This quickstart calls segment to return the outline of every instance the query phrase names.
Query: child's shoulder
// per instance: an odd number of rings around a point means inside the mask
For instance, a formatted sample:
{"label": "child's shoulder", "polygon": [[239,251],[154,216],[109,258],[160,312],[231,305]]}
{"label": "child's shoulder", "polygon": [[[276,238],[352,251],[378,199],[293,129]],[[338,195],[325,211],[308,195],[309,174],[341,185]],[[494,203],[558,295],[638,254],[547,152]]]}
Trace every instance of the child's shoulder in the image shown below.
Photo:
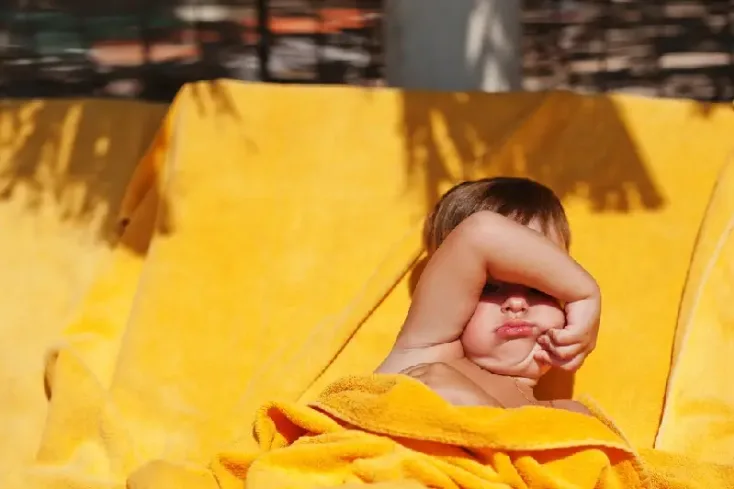
{"label": "child's shoulder", "polygon": [[547,401],[549,406],[558,409],[562,409],[587,415],[593,415],[593,413],[585,406],[580,402],[569,399],[559,399],[557,400]]}

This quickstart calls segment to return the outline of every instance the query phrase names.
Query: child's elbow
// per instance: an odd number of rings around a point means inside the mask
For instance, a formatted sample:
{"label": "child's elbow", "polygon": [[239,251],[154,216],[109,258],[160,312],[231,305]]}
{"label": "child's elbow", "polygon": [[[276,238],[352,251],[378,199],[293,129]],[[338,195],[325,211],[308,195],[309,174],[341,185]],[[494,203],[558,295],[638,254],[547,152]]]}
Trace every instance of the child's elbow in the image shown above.
{"label": "child's elbow", "polygon": [[468,217],[457,226],[455,230],[457,237],[467,244],[473,243],[481,247],[493,242],[502,236],[504,228],[515,223],[501,215],[491,211],[478,211]]}

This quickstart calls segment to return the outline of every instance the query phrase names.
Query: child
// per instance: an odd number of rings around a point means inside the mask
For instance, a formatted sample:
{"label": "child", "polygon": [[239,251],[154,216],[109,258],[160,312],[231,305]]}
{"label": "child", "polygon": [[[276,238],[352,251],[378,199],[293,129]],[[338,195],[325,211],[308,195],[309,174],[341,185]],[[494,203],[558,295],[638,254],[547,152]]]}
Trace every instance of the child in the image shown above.
{"label": "child", "polygon": [[[458,404],[486,404],[507,407],[544,404],[534,398],[532,388],[552,365],[574,372],[595,346],[600,310],[600,292],[594,279],[569,256],[570,235],[568,223],[561,203],[552,191],[539,183],[524,178],[493,178],[460,184],[446,193],[426,221],[426,237],[429,261],[417,285],[407,317],[391,352],[377,371],[381,373],[403,373],[421,380],[449,401]],[[582,405],[561,399],[545,405],[586,412]]]}

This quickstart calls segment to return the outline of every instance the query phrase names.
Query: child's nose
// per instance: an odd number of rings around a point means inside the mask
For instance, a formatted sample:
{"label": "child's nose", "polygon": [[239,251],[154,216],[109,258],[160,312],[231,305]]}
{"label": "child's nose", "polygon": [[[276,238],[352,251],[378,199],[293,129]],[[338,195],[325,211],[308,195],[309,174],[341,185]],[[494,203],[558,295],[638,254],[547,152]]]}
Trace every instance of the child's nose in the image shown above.
{"label": "child's nose", "polygon": [[526,312],[528,308],[528,304],[525,298],[521,296],[513,295],[506,298],[501,307],[502,313],[522,313]]}

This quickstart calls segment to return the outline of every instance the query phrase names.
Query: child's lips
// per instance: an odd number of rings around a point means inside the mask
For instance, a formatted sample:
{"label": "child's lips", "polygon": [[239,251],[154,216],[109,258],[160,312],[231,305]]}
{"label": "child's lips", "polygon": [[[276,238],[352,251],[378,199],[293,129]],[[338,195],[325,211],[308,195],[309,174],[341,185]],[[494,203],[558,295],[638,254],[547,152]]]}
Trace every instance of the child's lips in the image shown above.
{"label": "child's lips", "polygon": [[506,322],[496,330],[497,334],[504,339],[511,339],[526,338],[534,336],[536,329],[535,324],[527,321],[518,321],[514,320]]}

